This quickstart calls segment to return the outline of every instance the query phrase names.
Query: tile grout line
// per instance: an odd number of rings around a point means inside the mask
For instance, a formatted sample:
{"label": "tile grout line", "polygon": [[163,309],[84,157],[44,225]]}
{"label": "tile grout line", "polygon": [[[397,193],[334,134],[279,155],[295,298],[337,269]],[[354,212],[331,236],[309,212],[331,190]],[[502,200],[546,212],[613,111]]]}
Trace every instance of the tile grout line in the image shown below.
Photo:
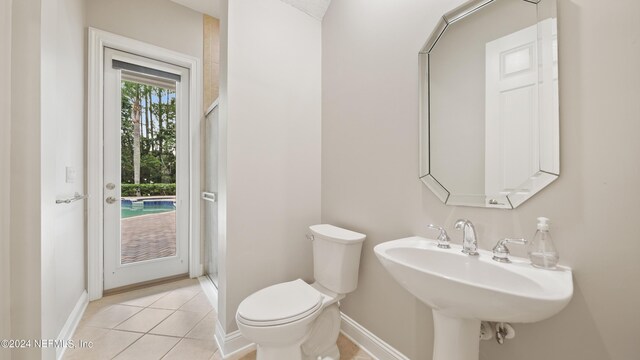
{"label": "tile grout line", "polygon": [[[170,315],[165,318],[160,322],[150,329],[147,333],[148,333],[157,327],[169,317],[176,313],[178,311],[183,311],[188,312],[190,311],[180,310],[186,303],[190,301],[203,291],[198,292],[198,293],[188,300],[177,309],[174,310]],[[189,333],[194,328],[190,328],[185,335]],[[198,320],[198,321],[194,327],[201,321],[205,318],[204,317],[202,319]],[[208,311],[204,316],[208,315]],[[172,310],[170,309],[164,309],[167,310]],[[152,308],[155,309],[157,308]]]}
{"label": "tile grout line", "polygon": [[[174,345],[168,349],[162,354],[161,358],[165,358],[175,347],[186,339],[197,341],[207,341],[204,339],[187,337],[194,329],[199,325],[213,312],[215,313],[215,309],[210,309],[205,312],[198,311],[182,310],[185,305],[204,293],[200,284],[198,283],[182,287],[175,287],[159,288],[165,294],[154,300],[151,304],[144,306],[129,304],[125,304],[124,302],[134,301],[142,297],[157,295],[141,293],[139,298],[133,298],[119,302],[118,300],[106,300],[102,306],[97,305],[96,314],[118,305],[140,309],[112,327],[91,325],[89,318],[83,327],[101,329],[107,331],[92,340],[95,341],[104,337],[112,331],[119,331],[139,335],[134,341],[115,354],[112,359],[119,356],[147,335],[158,336],[177,340]],[[188,328],[184,335],[178,336],[163,334],[150,333],[170,317],[176,314],[179,311],[192,314],[202,314],[194,324]],[[171,311],[168,315],[164,317],[155,325],[145,332],[122,329],[117,328],[146,309]],[[176,309],[157,308],[151,306],[173,293],[190,287],[195,286],[198,290]],[[220,350],[216,348],[211,355],[215,355]]]}
{"label": "tile grout line", "polygon": [[[201,293],[203,292],[201,291],[200,291],[191,297],[184,303],[178,308],[176,309],[175,310],[175,311],[179,310],[187,303],[192,300]],[[175,309],[169,309],[152,307],[152,305],[161,300],[162,299],[158,299],[158,300],[154,302],[145,308],[159,309],[172,310],[174,310]],[[169,294],[165,295],[166,297],[167,296],[175,291],[176,290],[172,291]],[[163,297],[164,299],[164,295]]]}
{"label": "tile grout line", "polygon": [[167,350],[167,352],[163,354],[160,358],[161,359],[165,358],[171,350],[172,350],[185,338],[181,338],[183,339],[178,340],[171,348]]}
{"label": "tile grout line", "polygon": [[[115,305],[125,306],[132,307],[141,308],[141,310],[133,314],[129,317],[117,324],[109,330],[120,330],[115,328],[119,326],[141,312],[146,309],[167,310],[172,310],[173,312],[163,319],[161,322],[179,310],[179,308],[177,309],[155,308],[150,306],[159,301],[163,298],[169,295],[175,291],[181,289],[174,289],[167,292],[168,293],[155,300],[152,304],[143,307],[134,305],[131,305],[120,303],[111,304],[107,307],[111,307]],[[185,306],[184,305],[198,295],[201,291],[190,298],[183,304],[179,307]],[[160,324],[161,323],[157,323],[151,330]]]}
{"label": "tile grout line", "polygon": [[[167,310],[174,310],[168,316],[164,318],[157,324],[148,331],[144,333],[140,332],[123,330],[124,329],[117,329],[117,327],[121,325],[141,312],[146,309],[149,309],[151,305],[179,289],[172,289],[149,305],[144,307],[137,306],[120,303],[109,304],[107,308],[117,305],[140,308],[141,310],[138,311],[114,326],[113,328],[109,328],[97,327],[99,328],[106,329],[107,333],[114,330],[117,331],[121,331],[139,334],[143,334],[133,342],[128,345],[115,355],[112,359],[116,357],[125,351],[156,327],[170,316],[179,310],[177,309],[164,309],[152,308],[150,309]],[[191,297],[185,303],[191,300],[194,297]],[[163,357],[167,355],[164,353]],[[105,334],[99,337],[105,336]],[[179,339],[178,343],[181,341]],[[197,296],[197,294],[193,296]]]}
{"label": "tile grout line", "polygon": [[[130,344],[124,348],[119,352],[114,355],[111,359],[114,359],[126,350],[132,345],[135,343],[145,335],[143,333],[142,335]],[[136,333],[139,334],[141,333]]]}
{"label": "tile grout line", "polygon": [[187,336],[190,332],[194,330],[196,326],[197,326],[214,310],[211,310],[205,314],[199,321],[194,324],[194,326],[189,329],[183,338],[193,339],[196,340],[202,340],[200,339],[188,338]]}
{"label": "tile grout line", "polygon": [[[164,358],[167,354],[183,340],[185,339],[187,334],[191,331],[213,310],[209,310],[202,318],[181,337],[168,335],[151,333],[151,331],[157,327],[168,318],[179,311],[194,313],[194,312],[184,310],[180,310],[180,308],[203,292],[201,291],[197,292],[194,296],[191,297],[177,309],[172,309],[154,308],[150,306],[156,302],[168,295],[179,289],[174,289],[152,303],[133,315],[119,323],[113,328],[108,331],[115,330],[129,332],[138,334],[142,334],[142,335],[115,355],[112,359],[120,355],[136,343],[146,335],[162,336],[180,339],[165,353],[164,353],[160,359]],[[168,315],[145,333],[120,329],[115,328],[146,309],[165,310],[172,310],[171,314]],[[118,303],[112,305],[120,305],[136,307],[136,306]]]}
{"label": "tile grout line", "polygon": [[[145,335],[148,334],[154,329],[167,319],[178,311],[178,309],[166,309],[148,308],[144,308],[147,309],[164,310],[168,310],[172,311],[172,312],[155,325],[151,327],[148,331],[144,333]],[[158,334],[153,334],[156,335],[160,335]],[[167,336],[171,336],[169,335],[164,335]]]}

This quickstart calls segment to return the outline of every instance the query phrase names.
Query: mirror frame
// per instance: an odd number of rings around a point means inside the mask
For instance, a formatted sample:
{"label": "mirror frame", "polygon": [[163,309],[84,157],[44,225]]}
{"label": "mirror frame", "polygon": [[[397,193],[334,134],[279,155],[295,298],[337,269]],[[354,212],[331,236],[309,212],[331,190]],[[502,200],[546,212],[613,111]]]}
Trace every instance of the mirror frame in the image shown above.
{"label": "mirror frame", "polygon": [[[470,15],[497,0],[471,0],[444,14],[434,29],[419,53],[419,82],[420,144],[420,179],[445,205],[455,205],[491,208],[511,209],[515,208],[534,195],[559,177],[559,173],[554,173],[540,169],[523,184],[523,188],[531,189],[527,192],[517,191],[505,195],[493,196],[488,200],[486,194],[470,195],[461,195],[453,194],[442,185],[433,175],[430,170],[430,103],[429,92],[430,88],[429,79],[429,56],[434,47],[450,25]],[[512,0],[516,1],[523,1],[537,5],[543,0]],[[558,168],[560,167],[559,150],[559,137],[556,145],[558,149]]]}

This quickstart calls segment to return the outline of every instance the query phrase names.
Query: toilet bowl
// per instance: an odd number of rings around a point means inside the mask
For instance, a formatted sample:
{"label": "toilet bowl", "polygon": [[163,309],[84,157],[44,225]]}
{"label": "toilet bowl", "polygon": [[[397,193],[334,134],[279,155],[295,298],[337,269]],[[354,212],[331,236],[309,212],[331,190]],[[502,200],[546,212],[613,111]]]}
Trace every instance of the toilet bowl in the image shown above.
{"label": "toilet bowl", "polygon": [[270,286],[252,294],[242,301],[236,314],[236,321],[242,336],[257,344],[257,360],[315,360],[319,358],[327,360],[338,360],[340,356],[336,343],[340,329],[340,314],[338,302],[357,287],[357,279],[361,250],[365,235],[326,224],[310,226],[313,245],[315,283],[309,284],[299,279]]}

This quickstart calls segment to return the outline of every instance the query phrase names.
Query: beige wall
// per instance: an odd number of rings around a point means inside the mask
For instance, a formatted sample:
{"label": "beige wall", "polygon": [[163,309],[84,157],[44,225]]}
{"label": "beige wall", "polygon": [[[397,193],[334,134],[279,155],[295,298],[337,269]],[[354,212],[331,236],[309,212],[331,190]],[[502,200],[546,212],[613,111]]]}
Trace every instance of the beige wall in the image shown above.
{"label": "beige wall", "polygon": [[202,59],[203,49],[203,18],[202,14],[168,0],[86,0],[87,6],[87,25],[95,28],[131,38]]}
{"label": "beige wall", "polygon": [[[227,157],[227,124],[229,119],[228,104],[228,69],[229,47],[228,0],[221,0],[220,5],[220,72],[218,117],[218,137],[219,141],[217,155],[218,159],[217,168],[217,187],[218,193],[217,202],[218,206],[217,211],[218,275],[218,324],[227,332],[231,331],[232,326],[227,316],[227,282],[226,278],[227,256],[227,206],[228,202],[227,189],[228,164]],[[216,329],[216,339],[223,336]]]}
{"label": "beige wall", "polygon": [[[41,170],[40,145],[41,125],[40,101],[41,29],[41,1],[15,1],[12,5],[11,91],[12,95],[11,117],[10,184],[10,217],[11,291],[11,336],[15,339],[41,338],[41,206]],[[40,358],[40,349],[12,349],[12,358],[17,359]]]}
{"label": "beige wall", "polygon": [[[391,2],[379,0],[334,1],[323,21],[322,220],[368,234],[363,251],[359,288],[342,302],[344,312],[413,359],[429,359],[432,349],[432,322],[430,310],[405,291],[386,273],[371,251],[377,243],[411,235],[436,236],[426,230],[426,223],[444,224],[455,242],[460,242],[460,234],[452,228],[456,218],[470,218],[477,226],[481,248],[490,249],[501,236],[533,236],[536,216],[545,215],[553,220],[552,232],[563,263],[574,268],[574,299],[558,316],[535,324],[516,324],[516,338],[499,347],[494,341],[481,343],[481,359],[544,359],[619,360],[636,359],[640,351],[640,309],[637,304],[640,293],[640,251],[635,218],[640,212],[640,193],[635,189],[640,181],[640,141],[636,140],[640,131],[640,41],[640,1],[620,0],[613,4],[595,0],[569,0],[559,2],[561,157],[561,178],[514,211],[444,206],[418,179],[418,100],[417,53],[441,14],[462,2],[453,0]],[[511,250],[520,256],[524,250],[515,246]]]}
{"label": "beige wall", "polygon": [[[85,264],[85,202],[81,201],[66,205],[54,204],[57,198],[70,197],[76,192],[82,194],[86,193],[83,174],[85,167],[85,71],[86,49],[85,0],[42,0],[41,101],[40,117],[41,123],[40,155],[41,163],[41,252],[42,338],[57,338],[61,330],[86,287]],[[66,183],[66,166],[75,168],[77,177],[74,183]],[[55,349],[44,349],[47,358],[54,357]]]}
{"label": "beige wall", "polygon": [[[0,47],[1,51],[0,56],[0,126],[3,130],[0,134],[0,199],[5,199],[0,204],[0,339],[10,339],[10,216],[10,172],[7,171],[10,167],[11,125],[11,20],[11,10],[12,0],[0,0]],[[10,351],[1,347],[0,352],[0,360],[8,359]]]}
{"label": "beige wall", "polygon": [[220,269],[220,308],[219,321],[227,333],[236,330],[235,313],[239,302],[256,290],[279,282],[301,278],[312,280],[311,244],[304,239],[309,226],[320,221],[320,95],[321,25],[317,20],[278,0],[233,0],[228,2],[227,16],[221,19],[221,77],[220,132],[222,141],[219,188],[220,194],[220,225],[219,229]]}
{"label": "beige wall", "polygon": [[[10,199],[11,275],[11,337],[17,339],[56,339],[85,287],[84,245],[85,241],[84,218],[84,206],[82,202],[67,206],[55,205],[55,199],[84,191],[83,167],[84,163],[84,87],[85,37],[83,0],[44,0],[35,2],[14,2],[12,11],[11,80],[10,172]],[[12,351],[13,358],[55,358],[55,349],[35,349],[16,349]],[[64,180],[65,166],[74,166],[79,174],[76,184],[66,184]]]}
{"label": "beige wall", "polygon": [[204,102],[204,111],[208,110],[213,103],[219,96],[219,77],[220,55],[220,20],[207,15],[203,15],[203,63],[204,90],[203,94]]}

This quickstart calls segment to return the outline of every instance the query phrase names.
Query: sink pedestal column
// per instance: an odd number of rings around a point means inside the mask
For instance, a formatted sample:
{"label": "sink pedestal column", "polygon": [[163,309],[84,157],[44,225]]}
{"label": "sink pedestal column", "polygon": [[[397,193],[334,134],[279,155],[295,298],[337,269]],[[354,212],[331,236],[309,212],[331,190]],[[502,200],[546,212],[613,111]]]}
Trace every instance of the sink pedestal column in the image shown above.
{"label": "sink pedestal column", "polygon": [[434,333],[434,343],[433,360],[479,360],[480,324],[480,320],[456,318],[447,316],[433,309]]}

